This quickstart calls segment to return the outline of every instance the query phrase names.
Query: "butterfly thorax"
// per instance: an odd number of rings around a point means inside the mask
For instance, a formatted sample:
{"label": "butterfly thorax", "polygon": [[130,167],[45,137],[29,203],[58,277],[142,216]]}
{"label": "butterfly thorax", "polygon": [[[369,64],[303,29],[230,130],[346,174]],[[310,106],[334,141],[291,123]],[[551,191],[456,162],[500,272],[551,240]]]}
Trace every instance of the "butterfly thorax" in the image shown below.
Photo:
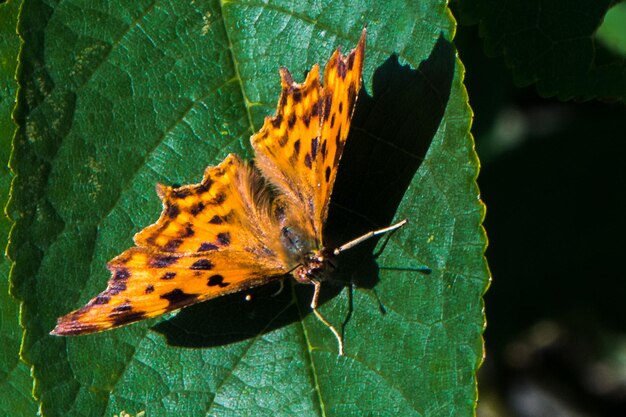
{"label": "butterfly thorax", "polygon": [[301,283],[309,283],[314,279],[320,275],[326,264],[326,254],[310,231],[306,231],[304,228],[294,225],[286,225],[281,228],[281,237],[280,237],[282,249],[289,260],[289,264],[294,266],[292,274],[297,281]]}

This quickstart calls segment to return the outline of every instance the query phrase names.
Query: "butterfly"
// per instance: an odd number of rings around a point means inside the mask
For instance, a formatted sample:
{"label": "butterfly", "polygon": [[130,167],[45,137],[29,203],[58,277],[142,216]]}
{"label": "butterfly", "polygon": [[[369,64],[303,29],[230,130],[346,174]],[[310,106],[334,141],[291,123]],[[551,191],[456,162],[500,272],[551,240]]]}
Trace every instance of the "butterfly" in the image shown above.
{"label": "butterfly", "polygon": [[317,310],[319,293],[330,258],[370,237],[401,227],[406,221],[367,234],[335,249],[325,248],[322,232],[339,163],[345,145],[357,96],[361,88],[366,32],[365,28],[356,47],[346,56],[336,49],[325,66],[322,86],[319,66],[314,64],[303,84],[295,83],[287,68],[280,68],[282,91],[275,116],[266,118],[260,131],[250,138],[255,155],[253,162],[246,163],[233,154],[228,155],[219,165],[207,168],[201,183],[174,187],[157,184],[157,193],[164,206],[158,221],[134,235],[135,246],[110,261],[107,265],[112,274],[106,289],[81,308],[59,318],[52,335],[78,335],[103,331],[156,316],[223,295],[246,290],[291,275],[297,282],[315,285],[311,304],[314,314],[333,332],[339,343],[339,353],[343,355],[343,342],[338,332]]}

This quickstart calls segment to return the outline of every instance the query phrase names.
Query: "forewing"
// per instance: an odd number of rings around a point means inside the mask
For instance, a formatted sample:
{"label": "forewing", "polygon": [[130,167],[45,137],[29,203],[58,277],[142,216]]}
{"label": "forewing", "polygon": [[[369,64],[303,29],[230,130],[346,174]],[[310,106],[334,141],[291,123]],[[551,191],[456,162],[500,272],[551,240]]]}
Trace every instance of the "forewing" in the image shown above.
{"label": "forewing", "polygon": [[158,184],[157,192],[163,203],[163,211],[158,221],[135,235],[134,240],[137,246],[149,248],[155,251],[182,253],[193,253],[227,249],[232,247],[251,249],[271,244],[272,240],[269,234],[272,224],[265,219],[269,214],[269,204],[265,182],[256,171],[244,163],[235,155],[230,154],[219,166],[207,168],[201,183],[174,188]]}
{"label": "forewing", "polygon": [[358,44],[345,58],[337,49],[325,67],[322,87],[319,78],[319,67],[314,65],[303,84],[295,83],[286,68],[280,69],[282,90],[275,117],[267,117],[261,130],[250,139],[256,152],[255,164],[272,184],[279,188],[291,207],[303,213],[301,217],[308,220],[307,227],[318,242],[322,242],[322,228],[327,216],[329,202],[338,166],[348,133],[355,101],[361,86],[366,31],[364,29]]}

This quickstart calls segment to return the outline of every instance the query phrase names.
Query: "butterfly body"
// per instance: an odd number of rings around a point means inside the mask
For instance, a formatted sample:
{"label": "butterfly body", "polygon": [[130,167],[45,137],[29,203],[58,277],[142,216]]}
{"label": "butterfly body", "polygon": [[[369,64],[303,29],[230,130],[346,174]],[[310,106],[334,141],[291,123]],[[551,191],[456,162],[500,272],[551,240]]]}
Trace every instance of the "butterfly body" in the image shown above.
{"label": "butterfly body", "polygon": [[360,89],[365,45],[365,29],[356,47],[345,57],[336,49],[324,69],[324,86],[320,80],[319,66],[314,65],[302,84],[295,83],[286,68],[280,69],[282,91],[275,116],[266,118],[263,126],[250,140],[256,156],[252,163],[243,162],[235,155],[228,155],[219,165],[207,168],[201,183],[177,187],[157,185],[157,193],[164,204],[159,221],[134,235],[135,246],[109,262],[108,267],[112,274],[106,289],[81,308],[60,318],[52,335],[74,335],[98,332],[152,317],[209,299],[255,287],[291,274],[298,283],[315,284],[313,311],[326,323],[315,310],[320,282],[335,251],[325,248],[322,233],[338,166],[348,133],[354,105]]}

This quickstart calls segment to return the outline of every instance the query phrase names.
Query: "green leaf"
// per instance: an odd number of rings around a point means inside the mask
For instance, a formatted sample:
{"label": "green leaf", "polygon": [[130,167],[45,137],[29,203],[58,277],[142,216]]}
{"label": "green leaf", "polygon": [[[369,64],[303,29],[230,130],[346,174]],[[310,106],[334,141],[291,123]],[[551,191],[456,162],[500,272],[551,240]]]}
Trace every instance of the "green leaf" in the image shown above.
{"label": "green leaf", "polygon": [[[16,262],[12,277],[16,293],[23,302],[22,319],[26,329],[22,356],[34,366],[37,396],[44,416],[105,416],[146,411],[147,415],[343,415],[473,415],[476,398],[475,372],[482,359],[482,296],[489,279],[483,255],[486,242],[481,226],[484,211],[475,182],[478,164],[469,130],[471,115],[462,81],[463,69],[450,42],[455,28],[444,2],[423,2],[408,5],[396,0],[388,2],[170,2],[96,5],[100,3],[24,4],[19,28],[24,40],[17,119],[19,126],[12,165],[17,175],[9,210],[16,222],[9,253]],[[352,291],[339,285],[325,284],[321,312],[338,326],[353,308],[345,329],[346,357],[338,357],[335,337],[310,312],[311,288],[289,284],[279,296],[271,285],[252,292],[252,302],[237,294],[188,308],[174,315],[95,335],[67,338],[48,336],[57,317],[82,305],[107,285],[106,261],[132,245],[132,235],[157,219],[161,208],[153,184],[198,182],[206,165],[217,165],[230,151],[250,158],[249,137],[275,109],[280,89],[278,67],[283,64],[300,81],[314,62],[324,63],[336,47],[353,48],[365,24],[368,29],[363,91],[359,98],[350,137],[340,168],[327,229],[329,242],[349,239],[364,231],[406,217],[412,222],[393,235],[376,263],[367,244],[338,259],[337,277],[348,277],[361,287]]]}
{"label": "green leaf", "polygon": [[520,86],[535,84],[541,95],[556,96],[561,99],[591,99],[595,98],[626,99],[626,64],[623,57],[610,51],[596,37],[596,32],[609,8],[614,2],[610,0],[519,0],[503,2],[495,0],[458,1],[460,21],[464,24],[480,24],[480,34],[484,38],[485,52],[491,56],[502,56],[510,70],[516,84]]}
{"label": "green leaf", "polygon": [[[0,246],[3,252],[0,258],[0,415],[36,415],[36,403],[31,393],[33,383],[28,366],[20,360],[19,353],[22,331],[19,325],[19,304],[9,293],[9,283],[8,279],[11,263],[3,256],[12,222],[4,215],[4,209],[0,219]],[[0,207],[4,208],[8,200],[11,175],[8,166],[11,142],[16,127],[11,118],[11,113],[15,105],[17,85],[15,78],[18,51],[20,44],[16,30],[20,1],[9,1],[0,5]]]}

